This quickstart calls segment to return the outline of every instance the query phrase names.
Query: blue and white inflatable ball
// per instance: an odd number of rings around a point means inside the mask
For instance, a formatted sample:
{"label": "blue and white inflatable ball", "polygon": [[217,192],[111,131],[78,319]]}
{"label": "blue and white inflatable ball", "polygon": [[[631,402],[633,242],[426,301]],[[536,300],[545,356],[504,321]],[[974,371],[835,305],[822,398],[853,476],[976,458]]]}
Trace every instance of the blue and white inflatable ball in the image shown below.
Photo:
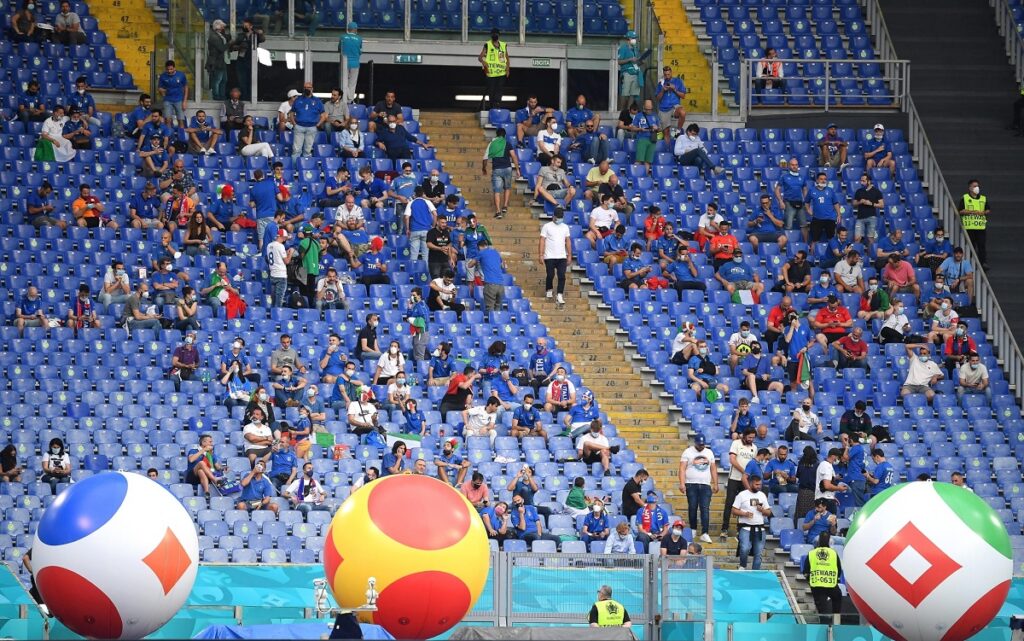
{"label": "blue and white inflatable ball", "polygon": [[53,615],[72,631],[88,638],[107,639],[141,638],[163,626],[180,608],[192,590],[197,571],[198,539],[190,514],[168,490],[142,475],[119,472],[104,472],[77,482],[62,492],[44,512],[35,535],[32,554],[34,576],[39,592]]}

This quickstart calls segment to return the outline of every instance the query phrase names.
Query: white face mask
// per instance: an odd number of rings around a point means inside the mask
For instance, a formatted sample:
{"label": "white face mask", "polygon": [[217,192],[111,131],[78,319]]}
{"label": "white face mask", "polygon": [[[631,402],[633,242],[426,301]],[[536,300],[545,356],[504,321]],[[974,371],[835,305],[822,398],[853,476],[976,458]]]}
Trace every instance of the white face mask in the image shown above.
{"label": "white face mask", "polygon": [[389,350],[392,355],[397,354],[399,351],[400,350],[396,347],[391,347],[390,350]]}
{"label": "white face mask", "polygon": [[827,185],[827,183],[820,183],[820,182],[816,184],[816,185],[819,190],[823,190]]}
{"label": "white face mask", "polygon": [[350,124],[349,127],[351,131],[357,131],[358,129],[358,124],[356,123],[352,123],[354,124]]}
{"label": "white face mask", "polygon": [[601,505],[594,505],[593,508],[593,512],[596,514],[600,514],[603,510],[603,506]]}
{"label": "white face mask", "polygon": [[881,141],[883,138],[883,134],[877,133],[874,134],[874,139],[877,141]]}
{"label": "white face mask", "polygon": [[242,347],[242,343],[238,342],[234,342],[236,343],[233,343],[233,348],[237,350],[240,350]]}
{"label": "white face mask", "polygon": [[396,129],[397,125],[397,123],[391,122],[392,123],[388,123],[389,129]]}
{"label": "white face mask", "polygon": [[672,531],[672,535],[678,537],[682,536],[683,530],[679,528],[673,528]]}
{"label": "white face mask", "polygon": [[82,88],[80,88],[76,90],[79,95],[83,95],[86,93],[86,89]]}
{"label": "white face mask", "polygon": [[265,392],[260,392],[258,396],[259,400],[263,402],[266,402],[269,398],[267,393]]}
{"label": "white face mask", "polygon": [[972,193],[976,195],[980,192],[980,187],[976,186],[970,189],[971,193]]}

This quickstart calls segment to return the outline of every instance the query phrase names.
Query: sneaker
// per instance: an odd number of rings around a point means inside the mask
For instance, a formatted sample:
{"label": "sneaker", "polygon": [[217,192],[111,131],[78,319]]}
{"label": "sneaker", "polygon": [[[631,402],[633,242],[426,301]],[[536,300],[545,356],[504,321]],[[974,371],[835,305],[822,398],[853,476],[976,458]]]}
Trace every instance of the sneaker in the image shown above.
{"label": "sneaker", "polygon": [[556,301],[559,304],[564,304],[565,302],[564,298],[562,294],[557,294]]}
{"label": "sneaker", "polygon": [[760,402],[759,397],[755,395],[750,399],[750,403],[753,404],[759,404]]}
{"label": "sneaker", "polygon": [[502,218],[502,215],[500,211],[496,211],[494,214],[494,217],[498,219]]}
{"label": "sneaker", "polygon": [[712,541],[711,537],[706,533],[704,533],[698,538],[701,542],[710,544]]}
{"label": "sneaker", "polygon": [[509,208],[505,207],[501,209],[501,214],[503,218],[508,213],[508,209]]}
{"label": "sneaker", "polygon": [[545,294],[545,298],[550,299],[553,297],[553,291],[551,290],[547,290]]}
{"label": "sneaker", "polygon": [[215,153],[214,149],[212,148],[207,148],[206,150],[205,148],[204,154],[209,155],[214,155]]}
{"label": "sneaker", "polygon": [[722,174],[725,170],[725,168],[723,167],[716,167],[714,168],[714,172],[717,176],[718,175]]}
{"label": "sneaker", "polygon": [[614,445],[609,448],[609,451],[613,454],[617,454],[620,450],[620,446],[618,445]]}

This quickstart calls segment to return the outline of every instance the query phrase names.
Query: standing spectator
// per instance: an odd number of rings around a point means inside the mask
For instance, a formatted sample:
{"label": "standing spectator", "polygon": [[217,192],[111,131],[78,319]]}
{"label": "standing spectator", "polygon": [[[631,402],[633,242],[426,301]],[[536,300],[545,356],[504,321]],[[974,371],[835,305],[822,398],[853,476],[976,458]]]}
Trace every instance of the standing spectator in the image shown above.
{"label": "standing spectator", "polygon": [[165,64],[165,72],[160,75],[157,82],[157,93],[163,97],[163,111],[169,125],[173,120],[173,127],[183,127],[187,122],[185,114],[189,94],[188,81],[184,73],[176,70],[175,60],[168,60]]}
{"label": "standing spectator", "polygon": [[86,37],[82,30],[80,18],[77,13],[71,11],[71,3],[67,0],[63,0],[60,5],[60,11],[53,21],[53,27],[54,37],[56,41],[67,46],[85,44]]}
{"label": "standing spectator", "polygon": [[303,93],[296,98],[288,115],[293,127],[293,139],[291,156],[294,162],[299,156],[311,156],[313,147],[320,127],[327,121],[327,114],[324,107],[323,101],[313,95],[313,83],[306,81],[303,86]]}
{"label": "standing spectator", "polygon": [[362,38],[358,33],[358,24],[352,21],[347,24],[346,31],[339,40],[339,50],[342,55],[342,73],[343,83],[342,88],[344,93],[345,101],[353,104],[358,96],[357,88],[363,42]]}
{"label": "standing spectator", "polygon": [[841,216],[840,201],[834,190],[829,186],[827,176],[824,172],[817,172],[814,184],[806,192],[805,198],[806,206],[810,211],[811,215],[808,242],[819,242],[823,237],[826,242],[836,234],[836,228]]}
{"label": "standing spectator", "polygon": [[632,519],[645,504],[642,494],[642,486],[649,478],[649,474],[646,470],[641,468],[635,472],[634,476],[627,481],[624,485],[621,493],[620,508],[620,512],[627,520]]}
{"label": "standing spectator", "polygon": [[71,461],[62,439],[55,437],[50,440],[47,451],[43,453],[42,462],[42,474],[39,481],[49,484],[53,495],[57,495],[57,485],[62,482],[69,482],[72,472]]}
{"label": "standing spectator", "polygon": [[968,190],[962,197],[962,202],[959,214],[965,230],[973,245],[983,268],[988,270],[987,257],[987,246],[986,229],[991,211],[990,204],[986,195],[981,194],[979,181],[971,178],[968,182]]}
{"label": "standing spectator", "polygon": [[268,265],[271,294],[271,307],[280,307],[284,305],[288,279],[287,266],[294,254],[294,249],[285,250],[284,243],[289,236],[286,230],[280,229],[276,238],[266,246],[264,253]]}
{"label": "standing spectator", "polygon": [[452,246],[451,234],[448,228],[448,220],[443,216],[439,216],[435,214],[434,225],[427,233],[425,239],[427,250],[427,262],[429,274],[432,279],[437,279],[447,272],[454,270],[457,263],[458,255],[456,248]]}
{"label": "standing spectator", "polygon": [[486,177],[489,160],[492,172],[491,182],[496,218],[501,218],[506,215],[514,182],[512,173],[514,168],[516,177],[521,177],[521,173],[517,155],[513,153],[504,128],[498,128],[494,139],[489,143],[484,155],[482,163],[482,174]]}
{"label": "standing spectator", "polygon": [[227,65],[229,58],[229,38],[226,32],[226,24],[223,20],[217,19],[211,23],[211,29],[207,38],[207,44],[205,68],[208,75],[212,99],[219,102],[224,101],[226,97],[227,77]]}
{"label": "standing spectator", "polygon": [[280,508],[271,500],[274,494],[274,488],[270,481],[264,476],[264,469],[265,465],[263,461],[258,461],[246,476],[241,479],[241,485],[242,489],[236,509],[249,511],[268,510],[276,515]]}
{"label": "standing spectator", "polygon": [[499,252],[492,247],[489,239],[483,238],[479,240],[479,256],[471,262],[478,265],[482,274],[484,307],[486,311],[500,311],[504,298],[504,291],[505,269],[503,260]]}
{"label": "standing spectator", "polygon": [[794,222],[802,232],[805,242],[807,242],[809,233],[807,211],[806,205],[808,192],[806,180],[800,167],[799,161],[795,156],[788,160],[787,171],[781,174],[774,188],[774,194],[780,209],[784,210],[785,220],[785,230],[794,230]]}
{"label": "standing spectator", "polygon": [[826,458],[819,463],[815,473],[814,496],[815,500],[825,500],[828,511],[836,515],[838,511],[838,503],[835,496],[835,492],[845,492],[850,489],[846,483],[838,482],[840,477],[836,473],[834,466],[843,455],[843,450],[839,448],[833,448],[828,451]]}
{"label": "standing spectator", "polygon": [[545,282],[546,298],[550,299],[552,295],[552,288],[557,274],[556,303],[564,305],[565,275],[566,269],[571,265],[572,259],[571,236],[570,229],[564,222],[564,210],[560,207],[556,207],[554,211],[552,221],[543,225],[540,234],[539,255],[543,257],[546,273]]}
{"label": "standing spectator", "polygon": [[869,451],[862,443],[860,434],[850,434],[849,439],[849,444],[842,458],[846,468],[844,479],[848,484],[855,508],[863,507],[868,498],[866,490],[866,457]]}
{"label": "standing spectator", "polygon": [[681,454],[679,466],[679,489],[686,492],[689,523],[696,533],[699,513],[701,529],[700,540],[706,543],[712,542],[709,535],[710,519],[710,505],[712,494],[717,494],[719,490],[717,463],[713,452],[706,447],[706,440],[703,434],[696,434],[693,439],[693,444]]}
{"label": "standing spectator", "polygon": [[748,556],[753,555],[752,569],[756,571],[761,568],[761,557],[766,531],[766,517],[771,517],[772,511],[766,495],[761,490],[762,481],[761,477],[755,475],[748,478],[749,489],[745,489],[737,494],[731,506],[731,514],[737,517],[738,527],[739,553],[739,569],[746,569]]}
{"label": "standing spectator", "polygon": [[864,172],[859,181],[859,187],[855,192],[852,199],[852,204],[855,208],[856,220],[854,231],[854,241],[858,243],[864,242],[869,247],[874,244],[877,237],[877,224],[879,211],[884,207],[884,197],[873,183],[869,174]]}
{"label": "standing spectator", "polygon": [[649,175],[657,142],[656,138],[660,131],[660,124],[652,101],[649,99],[644,101],[642,111],[635,115],[632,124],[632,130],[636,136],[636,142],[634,162],[644,164]]}
{"label": "standing spectator", "polygon": [[723,538],[727,537],[729,529],[730,517],[734,514],[732,509],[737,497],[744,486],[743,481],[745,467],[756,457],[756,448],[754,444],[755,430],[749,428],[744,430],[740,438],[733,441],[728,454],[730,469],[726,492],[726,497],[721,536]]}
{"label": "standing spectator", "polygon": [[659,119],[665,140],[671,139],[670,133],[673,125],[681,131],[684,126],[686,115],[686,110],[682,102],[686,98],[687,90],[681,78],[673,77],[671,66],[665,65],[663,69],[663,78],[658,84],[658,88],[655,98],[658,102]]}
{"label": "standing spectator", "polygon": [[[847,161],[848,143],[838,134],[836,125],[833,123],[829,123],[826,128],[826,132],[822,138],[818,141],[819,151],[819,166],[836,168],[841,170],[846,167]],[[854,200],[857,199],[855,195]]]}
{"label": "standing spectator", "polygon": [[866,161],[866,169],[869,171],[874,168],[888,168],[892,177],[894,177],[896,167],[894,157],[891,146],[884,138],[885,127],[879,123],[874,126],[873,135],[872,139],[862,145],[864,158]]}
{"label": "standing spectator", "polygon": [[641,59],[639,50],[637,46],[637,35],[635,31],[629,29],[624,36],[625,41],[620,44],[617,53],[617,61],[620,77],[619,103],[620,110],[639,100],[644,82],[643,73],[640,66]]}
{"label": "standing spectator", "polygon": [[485,76],[486,109],[496,109],[501,107],[505,82],[510,74],[510,62],[507,43],[500,40],[500,31],[496,28],[492,28],[489,39],[484,45],[477,59],[482,65]]}
{"label": "standing spectator", "polygon": [[409,259],[414,263],[419,261],[428,262],[428,253],[427,238],[429,231],[435,227],[437,215],[434,205],[425,198],[422,187],[416,186],[413,193],[414,197],[406,206],[403,216],[405,220],[406,234],[409,241]]}
{"label": "standing spectator", "polygon": [[867,483],[872,487],[870,493],[872,497],[890,487],[898,479],[892,466],[886,459],[885,452],[881,449],[876,448],[872,450],[871,455],[875,465],[873,470],[865,474]]}

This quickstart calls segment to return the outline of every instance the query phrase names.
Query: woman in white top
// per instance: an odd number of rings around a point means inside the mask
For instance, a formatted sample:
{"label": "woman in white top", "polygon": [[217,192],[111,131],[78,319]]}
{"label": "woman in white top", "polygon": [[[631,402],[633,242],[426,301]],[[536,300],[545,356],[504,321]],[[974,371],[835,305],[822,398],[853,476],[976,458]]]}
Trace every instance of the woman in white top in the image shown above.
{"label": "woman in white top", "polygon": [[388,352],[382,354],[378,361],[377,367],[373,380],[373,385],[384,384],[388,384],[399,372],[404,371],[405,362],[405,358],[400,351],[400,344],[396,341],[391,341]]}
{"label": "woman in white top", "polygon": [[52,438],[49,444],[49,451],[44,454],[42,462],[43,474],[39,480],[49,483],[53,494],[57,494],[57,483],[68,481],[71,474],[71,462],[61,438]]}
{"label": "woman in white top", "polygon": [[910,329],[909,320],[903,311],[903,303],[895,300],[892,305],[892,313],[884,320],[879,336],[879,340],[881,344],[894,343],[903,343]]}
{"label": "woman in white top", "polygon": [[54,153],[54,160],[58,162],[66,162],[71,160],[76,156],[76,151],[69,139],[64,138],[63,127],[66,121],[63,106],[57,105],[54,109],[51,117],[46,119],[43,123],[41,131],[41,138],[48,141],[52,144]]}
{"label": "woman in white top", "polygon": [[259,142],[258,137],[256,134],[252,116],[245,116],[242,127],[239,131],[239,153],[244,156],[262,156],[272,160],[273,157],[273,150],[269,143]]}
{"label": "woman in white top", "polygon": [[353,117],[349,119],[347,130],[342,131],[339,137],[339,146],[343,157],[349,157],[354,158],[362,156],[364,151],[364,142],[362,133],[359,130],[359,120]]}
{"label": "woman in white top", "polygon": [[394,381],[387,387],[387,400],[383,407],[390,412],[401,411],[405,403],[409,398],[411,393],[411,389],[407,382],[407,378],[404,372],[399,372]]}

